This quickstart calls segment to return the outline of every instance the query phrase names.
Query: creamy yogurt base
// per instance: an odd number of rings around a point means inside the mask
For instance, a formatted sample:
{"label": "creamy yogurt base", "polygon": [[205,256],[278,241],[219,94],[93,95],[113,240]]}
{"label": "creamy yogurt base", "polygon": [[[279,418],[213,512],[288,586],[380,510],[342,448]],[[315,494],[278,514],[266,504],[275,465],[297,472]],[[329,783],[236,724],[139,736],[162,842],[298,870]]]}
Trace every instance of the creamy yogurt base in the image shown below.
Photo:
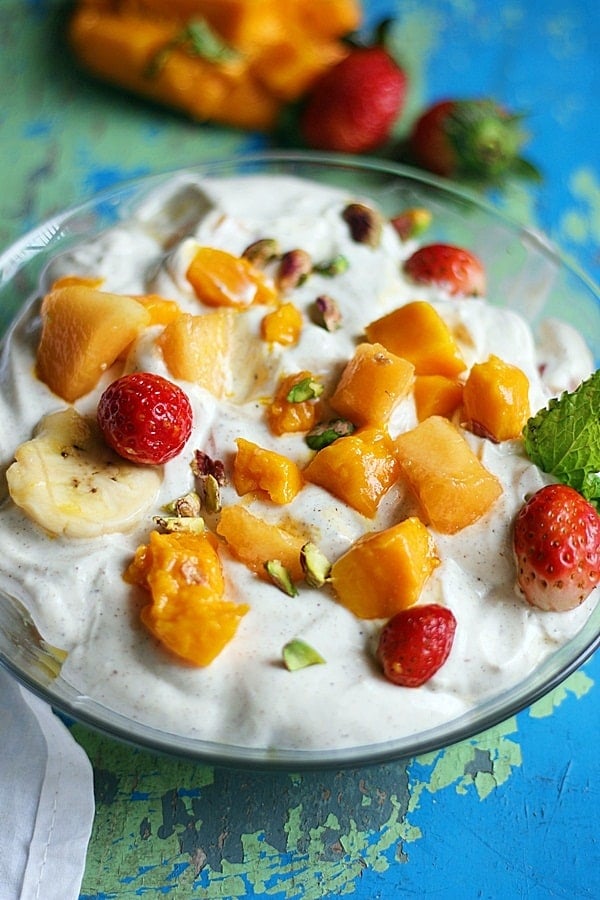
{"label": "creamy yogurt base", "polygon": [[[173,659],[139,624],[138,612],[148,599],[121,578],[138,544],[147,542],[153,513],[194,486],[188,462],[195,447],[230,465],[238,436],[305,462],[312,456],[301,435],[272,436],[264,423],[264,402],[282,374],[308,369],[332,386],[370,321],[413,299],[430,300],[453,329],[468,366],[493,354],[524,369],[529,379],[532,412],[589,375],[595,366],[583,340],[570,326],[552,319],[545,322],[536,347],[530,328],[520,316],[479,299],[451,299],[439,290],[410,286],[401,275],[401,260],[416,249],[413,243],[402,243],[390,225],[377,249],[352,242],[339,212],[355,198],[346,192],[285,176],[268,176],[202,181],[184,174],[149,198],[125,223],[56,259],[44,277],[42,292],[62,273],[105,277],[104,289],[119,293],[161,293],[196,315],[204,311],[184,275],[197,244],[208,244],[240,254],[254,239],[277,237],[283,250],[303,247],[317,263],[343,253],[351,265],[334,279],[314,274],[289,297],[307,316],[299,344],[289,349],[258,340],[264,306],[244,311],[248,337],[232,370],[229,400],[219,401],[201,387],[181,381],[194,409],[194,432],[184,453],[164,466],[164,479],[155,510],[131,532],[89,540],[47,536],[4,496],[0,524],[0,589],[25,604],[46,641],[69,652],[61,673],[78,691],[118,712],[167,732],[242,747],[292,749],[338,749],[377,743],[420,732],[461,716],[481,701],[522,681],[540,662],[579,631],[598,600],[598,588],[583,606],[569,613],[547,613],[529,607],[516,590],[510,525],[525,496],[550,480],[526,458],[518,441],[496,445],[466,432],[470,444],[503,485],[503,494],[485,517],[453,536],[433,532],[441,564],[427,582],[420,601],[448,604],[459,623],[449,660],[427,684],[417,689],[400,688],[385,681],[374,661],[373,648],[382,622],[359,620],[328,593],[303,587],[294,599],[259,579],[224,550],[228,598],[251,604],[234,639],[210,666],[199,669]],[[332,561],[366,530],[378,530],[417,512],[410,498],[396,485],[386,496],[374,521],[364,518],[320,488],[309,484],[285,507],[238,496],[230,485],[223,489],[223,504],[241,503],[268,521],[300,520]],[[42,415],[67,405],[33,376],[33,364],[39,332],[39,303],[29,308],[10,334],[1,376],[0,413],[5,424],[0,436],[3,467],[9,466],[17,445],[28,438]],[[146,331],[131,352],[125,368],[156,372],[173,380],[155,343],[160,326]],[[297,636],[317,648],[327,662],[291,674],[281,663],[282,645]],[[311,323],[308,310],[320,292],[334,295],[343,315],[343,328],[331,333]],[[411,399],[395,410],[390,429],[395,434],[417,424]],[[97,389],[74,405],[83,413],[94,413],[102,389],[122,371],[109,371]],[[257,389],[253,374],[259,366],[262,379]]]}

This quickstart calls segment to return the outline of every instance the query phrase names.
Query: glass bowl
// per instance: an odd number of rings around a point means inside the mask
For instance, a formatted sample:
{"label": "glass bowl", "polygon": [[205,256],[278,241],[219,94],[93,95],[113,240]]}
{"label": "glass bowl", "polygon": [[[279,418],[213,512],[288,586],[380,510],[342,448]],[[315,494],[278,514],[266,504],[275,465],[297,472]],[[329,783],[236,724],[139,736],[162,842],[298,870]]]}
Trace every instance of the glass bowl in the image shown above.
{"label": "glass bowl", "polygon": [[[212,177],[261,173],[293,175],[345,188],[376,201],[388,216],[406,207],[426,207],[434,213],[426,242],[441,241],[469,246],[482,260],[494,289],[492,302],[518,310],[534,327],[547,316],[559,317],[583,332],[595,358],[600,361],[600,293],[589,279],[566,261],[542,234],[508,220],[479,198],[407,168],[375,160],[289,152],[257,155],[208,162],[185,170]],[[524,680],[476,705],[470,712],[443,725],[396,739],[336,750],[295,750],[225,745],[169,733],[127,717],[82,694],[63,678],[59,661],[38,632],[27,611],[13,598],[0,592],[0,662],[28,688],[64,714],[116,738],[156,751],[214,764],[242,767],[277,767],[293,770],[367,764],[419,755],[464,740],[516,714],[559,684],[590,656],[600,643],[600,603],[575,638],[551,654]],[[60,213],[22,237],[0,256],[0,323],[3,333],[24,305],[39,294],[40,278],[52,257],[99,234],[127,217],[150,193],[176,174],[171,171],[129,182],[111,189],[76,207]],[[5,469],[11,460],[4,460],[0,498],[6,497]]]}

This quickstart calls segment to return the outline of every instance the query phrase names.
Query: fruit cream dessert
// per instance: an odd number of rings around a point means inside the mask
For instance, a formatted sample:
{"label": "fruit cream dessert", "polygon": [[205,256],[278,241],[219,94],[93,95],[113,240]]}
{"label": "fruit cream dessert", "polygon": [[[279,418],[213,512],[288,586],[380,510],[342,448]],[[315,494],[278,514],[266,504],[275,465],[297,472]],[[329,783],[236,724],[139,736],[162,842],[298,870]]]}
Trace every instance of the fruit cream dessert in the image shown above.
{"label": "fruit cream dessert", "polygon": [[467,248],[427,241],[428,212],[402,208],[386,219],[371,201],[348,191],[284,175],[205,180],[184,172],[147,197],[125,221],[56,258],[43,275],[40,293],[13,327],[5,348],[0,406],[5,424],[0,439],[6,484],[2,505],[0,589],[26,606],[46,642],[61,651],[63,677],[85,696],[160,731],[248,748],[339,749],[388,741],[445,724],[520,682],[581,629],[597,602],[600,567],[597,458],[598,378],[583,339],[568,324],[547,320],[536,342],[523,317],[497,305],[482,262]]}

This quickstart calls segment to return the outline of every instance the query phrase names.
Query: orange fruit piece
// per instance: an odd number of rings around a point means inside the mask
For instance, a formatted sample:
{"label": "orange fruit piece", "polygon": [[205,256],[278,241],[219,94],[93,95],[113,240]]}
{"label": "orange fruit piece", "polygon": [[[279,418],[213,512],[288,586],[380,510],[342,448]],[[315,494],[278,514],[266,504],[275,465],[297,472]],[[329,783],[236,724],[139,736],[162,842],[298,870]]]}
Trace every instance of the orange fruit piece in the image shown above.
{"label": "orange fruit piece", "polygon": [[269,450],[243,438],[237,438],[236,443],[238,449],[234,460],[233,473],[233,483],[238,495],[254,492],[265,495],[273,502],[279,504],[286,504],[291,502],[303,486],[302,476],[297,464],[287,457],[274,451]]}
{"label": "orange fruit piece", "polygon": [[125,573],[125,580],[149,591],[152,599],[141,611],[141,621],[161,643],[178,656],[198,666],[205,666],[211,663],[235,635],[240,621],[249,608],[246,604],[236,604],[224,598],[224,577],[214,538],[209,534],[172,533],[162,534],[153,530],[148,545],[139,546],[133,561]]}
{"label": "orange fruit piece", "polygon": [[244,308],[252,304],[271,304],[277,301],[277,291],[261,271],[255,268],[249,260],[239,257],[217,248],[203,246],[198,248],[187,270],[186,274],[199,300],[210,306],[228,306]]}
{"label": "orange fruit piece", "polygon": [[146,295],[139,295],[134,298],[150,313],[149,325],[169,325],[181,312],[180,307],[176,301],[167,299],[157,294],[148,294]]}
{"label": "orange fruit piece", "polygon": [[134,298],[100,291],[81,283],[52,290],[43,300],[41,312],[42,330],[36,358],[36,370],[38,378],[47,384],[52,391],[68,402],[73,402],[93,389],[103,373],[115,362],[128,346],[149,323],[149,313]]}

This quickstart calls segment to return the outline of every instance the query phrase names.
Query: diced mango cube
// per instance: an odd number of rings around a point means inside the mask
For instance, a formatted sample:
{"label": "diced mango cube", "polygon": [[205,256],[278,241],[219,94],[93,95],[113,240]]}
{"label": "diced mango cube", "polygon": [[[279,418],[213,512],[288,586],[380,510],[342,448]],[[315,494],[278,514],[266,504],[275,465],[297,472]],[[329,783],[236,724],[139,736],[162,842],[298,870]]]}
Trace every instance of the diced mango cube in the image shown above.
{"label": "diced mango cube", "polygon": [[243,438],[237,438],[236,443],[238,448],[233,465],[233,485],[240,496],[254,491],[266,495],[273,503],[286,504],[291,502],[303,486],[302,476],[297,464],[287,457],[274,451],[269,450]]}
{"label": "diced mango cube", "polygon": [[178,656],[196,665],[205,666],[212,662],[236,633],[240,620],[250,608],[245,604],[236,604],[224,598],[225,583],[215,540],[210,534],[170,533],[165,535],[155,531],[150,534],[149,544],[138,547],[133,561],[125,573],[125,580],[150,592],[152,601],[142,608],[140,615],[143,623],[157,639]]}
{"label": "diced mango cube", "polygon": [[367,425],[385,426],[391,413],[400,400],[408,394],[414,378],[414,368],[412,364],[390,352],[380,344],[361,343],[357,348],[354,355],[343,371],[330,401],[332,408],[339,414],[358,426]]}
{"label": "diced mango cube", "polygon": [[473,365],[464,387],[463,395],[465,427],[477,434],[497,442],[519,438],[531,412],[529,398],[529,380],[521,369],[504,361],[495,355],[490,355],[487,361]]}
{"label": "diced mango cube", "polygon": [[225,394],[229,375],[231,345],[237,311],[227,307],[207,314],[195,316],[183,312],[167,326],[156,341],[161,350],[167,367],[174,378],[189,381],[200,385],[217,397],[221,397]]}
{"label": "diced mango cube", "polygon": [[487,512],[503,491],[498,478],[486,469],[458,429],[446,417],[432,416],[422,422],[413,429],[398,436],[394,441],[400,469],[400,473],[418,500],[422,510],[424,520],[439,532],[452,534],[473,523]]}
{"label": "diced mango cube", "polygon": [[360,618],[388,618],[417,602],[426,581],[439,563],[433,538],[424,524],[416,517],[411,517],[385,530],[365,535],[356,542],[344,555],[334,562],[331,572],[331,582],[339,602]]}
{"label": "diced mango cube", "polygon": [[450,418],[461,404],[463,395],[463,384],[459,380],[442,375],[418,375],[415,379],[413,392],[418,421],[422,421],[433,415],[438,415]]}
{"label": "diced mango cube", "polygon": [[187,270],[186,275],[200,301],[209,306],[243,308],[253,304],[274,304],[277,299],[277,291],[261,270],[256,268],[245,257],[239,257],[219,248],[202,246],[197,249]]}
{"label": "diced mango cube", "polygon": [[368,325],[366,331],[369,341],[381,343],[393,353],[410,361],[414,366],[417,375],[432,374],[439,374],[453,377],[465,370],[466,366],[455,340],[448,326],[434,307],[426,301],[413,301],[397,309]]}
{"label": "diced mango cube", "polygon": [[129,345],[148,324],[150,319],[149,313],[133,298],[101,291],[80,283],[52,290],[43,300],[41,312],[42,330],[36,358],[36,374],[55,393],[68,402],[73,402],[93,389],[102,375],[121,355]]}
{"label": "diced mango cube", "polygon": [[300,559],[302,546],[307,542],[305,538],[277,525],[266,521],[254,515],[241,505],[223,507],[216,531],[225,541],[232,554],[260,577],[269,580],[265,570],[265,562],[278,560],[288,572],[293,581],[299,581],[304,577]]}
{"label": "diced mango cube", "polygon": [[302,315],[297,307],[291,302],[287,302],[265,315],[261,323],[261,337],[268,342],[275,342],[285,346],[293,346],[298,342],[303,325]]}
{"label": "diced mango cube", "polygon": [[385,430],[366,426],[350,435],[339,438],[316,453],[303,472],[305,480],[322,487],[366,517],[373,518],[383,497],[397,479],[398,469],[393,442]]}
{"label": "diced mango cube", "polygon": [[145,295],[136,295],[135,299],[147,310],[150,316],[150,325],[167,325],[175,319],[182,313],[178,303],[173,300],[167,299],[157,294],[147,294]]}
{"label": "diced mango cube", "polygon": [[318,405],[314,400],[291,401],[287,399],[290,392],[299,383],[312,376],[310,372],[304,370],[284,377],[280,381],[275,394],[266,411],[269,429],[275,435],[280,436],[284,434],[309,431],[317,421]]}

